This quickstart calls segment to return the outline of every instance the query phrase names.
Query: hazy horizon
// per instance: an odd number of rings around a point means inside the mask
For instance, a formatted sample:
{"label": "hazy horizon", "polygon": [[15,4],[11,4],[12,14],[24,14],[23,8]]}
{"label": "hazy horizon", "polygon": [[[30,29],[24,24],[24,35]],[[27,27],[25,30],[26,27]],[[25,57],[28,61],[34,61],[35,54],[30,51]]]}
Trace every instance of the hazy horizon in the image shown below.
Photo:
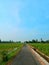
{"label": "hazy horizon", "polygon": [[3,40],[9,40],[20,41],[18,40],[22,41],[35,39],[39,39],[43,38],[44,40],[49,39],[49,0],[40,0],[42,1],[38,0],[0,0],[0,39]]}

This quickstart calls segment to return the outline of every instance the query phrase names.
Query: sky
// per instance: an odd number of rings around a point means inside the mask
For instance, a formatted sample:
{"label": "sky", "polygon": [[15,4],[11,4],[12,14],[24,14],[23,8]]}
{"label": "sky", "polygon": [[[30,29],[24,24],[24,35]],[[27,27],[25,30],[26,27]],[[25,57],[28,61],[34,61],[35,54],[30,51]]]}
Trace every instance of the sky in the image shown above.
{"label": "sky", "polygon": [[3,40],[9,40],[20,41],[18,40],[23,41],[35,39],[39,39],[43,38],[45,40],[49,39],[49,0],[0,0],[0,39]]}

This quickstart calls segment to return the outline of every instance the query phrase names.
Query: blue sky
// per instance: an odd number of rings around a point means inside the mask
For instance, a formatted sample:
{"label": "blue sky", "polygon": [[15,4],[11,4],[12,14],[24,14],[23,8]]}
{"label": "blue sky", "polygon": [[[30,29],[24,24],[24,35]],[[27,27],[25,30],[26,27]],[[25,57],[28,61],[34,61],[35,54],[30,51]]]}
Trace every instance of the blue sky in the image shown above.
{"label": "blue sky", "polygon": [[49,0],[0,0],[0,39],[5,40],[11,40],[20,41],[18,40],[23,41],[27,40],[38,39],[43,38],[44,40],[49,39]]}

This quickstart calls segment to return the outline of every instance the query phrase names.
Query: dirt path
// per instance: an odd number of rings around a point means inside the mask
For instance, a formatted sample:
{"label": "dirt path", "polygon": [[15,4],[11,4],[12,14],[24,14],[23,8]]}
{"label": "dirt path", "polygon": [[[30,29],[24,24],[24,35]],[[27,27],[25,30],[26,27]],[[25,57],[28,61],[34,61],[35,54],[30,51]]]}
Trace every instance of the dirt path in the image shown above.
{"label": "dirt path", "polygon": [[22,50],[18,55],[18,57],[17,55],[11,64],[12,65],[41,65],[39,62],[31,52],[28,46],[24,46],[22,49]]}

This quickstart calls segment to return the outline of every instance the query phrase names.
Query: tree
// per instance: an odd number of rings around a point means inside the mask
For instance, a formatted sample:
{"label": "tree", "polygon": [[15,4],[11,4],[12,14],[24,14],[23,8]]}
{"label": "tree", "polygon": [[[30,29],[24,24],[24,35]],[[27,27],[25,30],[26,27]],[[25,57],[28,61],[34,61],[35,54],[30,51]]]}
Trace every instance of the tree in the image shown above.
{"label": "tree", "polygon": [[37,44],[39,42],[37,38],[36,41]]}
{"label": "tree", "polygon": [[49,40],[46,40],[46,43],[49,43]]}
{"label": "tree", "polygon": [[32,42],[33,43],[37,42],[33,39]]}
{"label": "tree", "polygon": [[1,44],[1,40],[0,38],[0,42]]}
{"label": "tree", "polygon": [[45,42],[41,37],[41,43],[45,43]]}

